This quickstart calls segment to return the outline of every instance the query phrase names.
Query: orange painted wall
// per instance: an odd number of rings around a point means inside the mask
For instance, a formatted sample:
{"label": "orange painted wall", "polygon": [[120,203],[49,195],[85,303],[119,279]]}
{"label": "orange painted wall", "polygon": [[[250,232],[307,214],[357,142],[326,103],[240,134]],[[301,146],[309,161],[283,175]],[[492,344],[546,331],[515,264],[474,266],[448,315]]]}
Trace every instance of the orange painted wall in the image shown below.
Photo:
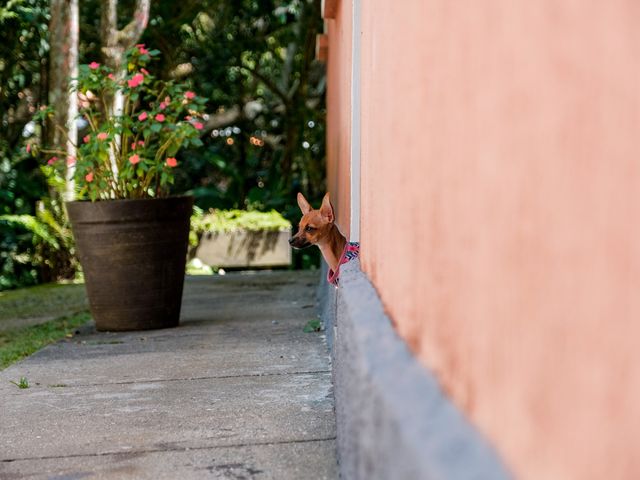
{"label": "orange painted wall", "polygon": [[[562,0],[533,1],[362,0],[362,263],[399,331],[422,362],[436,372],[444,388],[497,449],[519,479],[640,479],[640,184],[640,3],[633,0],[592,1]],[[329,109],[340,110],[343,121],[345,106],[330,96]],[[328,143],[345,138],[333,129]],[[338,80],[330,76],[329,92]]]}
{"label": "orange painted wall", "polygon": [[327,67],[327,146],[327,186],[336,215],[337,224],[345,235],[349,236],[350,216],[350,158],[351,140],[350,136],[351,126],[351,72],[352,50],[352,10],[351,1],[338,1],[335,19],[325,19],[326,32],[329,39],[329,49]]}

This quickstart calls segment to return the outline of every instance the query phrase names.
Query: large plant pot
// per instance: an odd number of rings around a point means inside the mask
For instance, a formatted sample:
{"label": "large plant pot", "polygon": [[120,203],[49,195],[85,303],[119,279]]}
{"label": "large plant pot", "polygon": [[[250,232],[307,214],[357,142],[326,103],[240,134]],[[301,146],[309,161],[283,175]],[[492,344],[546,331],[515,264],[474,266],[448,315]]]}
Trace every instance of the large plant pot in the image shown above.
{"label": "large plant pot", "polygon": [[183,288],[190,220],[193,202],[193,197],[182,196],[159,199],[127,200],[113,200],[93,202],[67,202],[67,208],[77,246],[78,256],[83,269],[90,308],[98,331],[142,330],[173,327],[178,326]]}

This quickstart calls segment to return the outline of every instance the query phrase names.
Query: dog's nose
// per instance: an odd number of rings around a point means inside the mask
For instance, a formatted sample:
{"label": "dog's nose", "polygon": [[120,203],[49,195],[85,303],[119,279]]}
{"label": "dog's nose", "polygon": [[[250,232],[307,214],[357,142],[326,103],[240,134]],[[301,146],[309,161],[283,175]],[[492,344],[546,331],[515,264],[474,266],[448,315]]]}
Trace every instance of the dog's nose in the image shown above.
{"label": "dog's nose", "polygon": [[294,239],[294,237],[293,237],[289,239],[289,244],[292,245],[293,245]]}

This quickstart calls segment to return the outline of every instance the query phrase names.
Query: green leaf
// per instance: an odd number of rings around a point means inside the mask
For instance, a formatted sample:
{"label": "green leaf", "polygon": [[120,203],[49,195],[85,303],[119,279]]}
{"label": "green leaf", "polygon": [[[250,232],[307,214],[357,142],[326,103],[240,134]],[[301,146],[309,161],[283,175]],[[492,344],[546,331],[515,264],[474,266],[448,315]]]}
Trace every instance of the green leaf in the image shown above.
{"label": "green leaf", "polygon": [[314,319],[309,321],[308,321],[304,328],[303,327],[303,332],[308,333],[314,332],[318,332],[322,331],[322,325],[319,319]]}

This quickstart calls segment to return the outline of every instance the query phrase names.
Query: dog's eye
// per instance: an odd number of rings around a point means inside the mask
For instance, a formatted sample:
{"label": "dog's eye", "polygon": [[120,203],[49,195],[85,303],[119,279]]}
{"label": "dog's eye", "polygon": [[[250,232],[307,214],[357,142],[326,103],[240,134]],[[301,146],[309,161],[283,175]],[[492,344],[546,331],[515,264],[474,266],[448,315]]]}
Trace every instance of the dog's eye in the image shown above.
{"label": "dog's eye", "polygon": [[310,226],[306,226],[308,227],[305,227],[305,231],[310,233],[316,230],[316,228]]}

